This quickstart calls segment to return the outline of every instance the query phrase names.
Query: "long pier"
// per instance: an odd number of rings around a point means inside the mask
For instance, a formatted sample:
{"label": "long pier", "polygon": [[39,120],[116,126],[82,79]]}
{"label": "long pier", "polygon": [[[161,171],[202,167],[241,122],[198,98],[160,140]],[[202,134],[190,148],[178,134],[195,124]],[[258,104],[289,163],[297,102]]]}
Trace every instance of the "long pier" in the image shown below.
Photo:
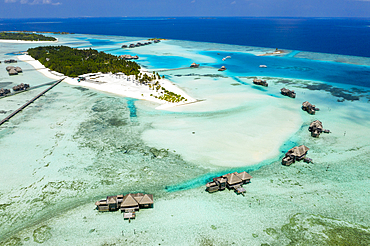
{"label": "long pier", "polygon": [[0,126],[14,116],[25,108],[36,100],[50,90],[64,80],[65,78],[59,80],[49,87],[40,93],[25,104],[23,105],[8,116],[0,122]]}

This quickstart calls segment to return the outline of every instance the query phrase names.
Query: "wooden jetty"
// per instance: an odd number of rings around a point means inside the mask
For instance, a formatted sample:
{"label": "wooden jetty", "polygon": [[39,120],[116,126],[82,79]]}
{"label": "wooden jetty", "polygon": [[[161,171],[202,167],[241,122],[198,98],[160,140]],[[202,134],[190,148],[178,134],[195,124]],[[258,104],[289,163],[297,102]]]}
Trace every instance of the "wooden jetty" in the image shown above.
{"label": "wooden jetty", "polygon": [[213,178],[213,181],[207,183],[206,186],[206,190],[210,193],[212,193],[220,190],[225,190],[226,187],[230,190],[234,190],[237,194],[241,194],[246,192],[246,190],[241,186],[244,184],[250,183],[251,175],[244,171],[245,172],[238,173],[236,172],[227,174],[219,177]]}
{"label": "wooden jetty", "polygon": [[15,115],[21,111],[36,100],[50,90],[57,85],[62,81],[64,80],[64,78],[59,80],[42,92],[40,93],[25,104],[23,105],[8,116],[0,122],[0,126],[11,118]]}
{"label": "wooden jetty", "polygon": [[290,98],[295,98],[296,96],[296,92],[295,94],[294,90],[291,90],[284,88],[281,89],[281,94],[285,96],[292,97]]}
{"label": "wooden jetty", "polygon": [[263,86],[268,87],[268,82],[267,84],[266,80],[263,80],[255,78],[253,81],[254,84]]}
{"label": "wooden jetty", "polygon": [[125,195],[107,196],[107,198],[103,200],[98,201],[94,204],[97,206],[97,210],[101,212],[116,211],[120,210],[124,215],[124,219],[134,219],[136,216],[135,212],[142,208],[153,208],[154,200],[152,194],[136,193],[130,193]]}
{"label": "wooden jetty", "polygon": [[302,103],[302,110],[303,110],[309,113],[310,114],[314,115],[316,111],[317,111],[321,110],[318,108],[314,105],[313,105],[307,101],[306,101]]}
{"label": "wooden jetty", "polygon": [[322,122],[318,120],[314,121],[313,121],[310,125],[308,129],[311,133],[311,136],[314,137],[319,137],[320,134],[324,132],[325,133],[330,133],[330,130],[326,129],[323,129]]}
{"label": "wooden jetty", "polygon": [[308,163],[312,162],[312,159],[306,157],[307,151],[308,153],[309,148],[303,145],[299,146],[297,146],[291,149],[286,153],[284,158],[282,160],[282,164],[288,166],[289,166],[296,161],[304,160],[304,161]]}

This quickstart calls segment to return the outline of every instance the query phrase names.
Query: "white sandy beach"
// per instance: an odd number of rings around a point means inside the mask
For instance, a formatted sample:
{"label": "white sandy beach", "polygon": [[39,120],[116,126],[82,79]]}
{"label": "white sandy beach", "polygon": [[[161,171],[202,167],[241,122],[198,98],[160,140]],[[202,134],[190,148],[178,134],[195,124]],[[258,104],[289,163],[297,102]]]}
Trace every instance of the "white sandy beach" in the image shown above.
{"label": "white sandy beach", "polygon": [[[167,79],[163,79],[159,80],[160,85],[168,90],[180,95],[187,99],[187,102],[172,103],[155,98],[154,96],[159,96],[158,92],[149,88],[148,86],[140,84],[133,75],[127,76],[123,74],[119,75],[98,73],[89,75],[85,75],[86,79],[85,81],[80,81],[76,78],[71,78],[59,73],[46,68],[38,61],[27,55],[22,55],[17,58],[28,63],[44,75],[52,79],[58,80],[65,77],[64,81],[68,83],[68,84],[90,88],[118,95],[125,97],[129,97],[139,99],[150,101],[160,104],[156,109],[164,109],[172,107],[196,102],[197,100],[191,97],[173,83]],[[150,76],[150,73],[142,69],[140,73],[146,73]]]}
{"label": "white sandy beach", "polygon": [[29,43],[33,44],[34,43],[54,43],[58,42],[58,38],[56,41],[33,41],[17,40],[10,40],[0,39],[0,43],[17,43],[22,44]]}

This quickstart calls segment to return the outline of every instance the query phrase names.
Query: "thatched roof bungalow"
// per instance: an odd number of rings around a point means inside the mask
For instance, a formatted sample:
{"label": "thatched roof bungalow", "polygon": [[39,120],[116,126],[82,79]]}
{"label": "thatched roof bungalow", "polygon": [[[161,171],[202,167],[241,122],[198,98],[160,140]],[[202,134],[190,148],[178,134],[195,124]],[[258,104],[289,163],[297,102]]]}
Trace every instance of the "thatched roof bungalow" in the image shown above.
{"label": "thatched roof bungalow", "polygon": [[315,107],[317,106],[313,105],[307,101],[306,101],[302,103],[302,110],[306,111],[310,114],[314,115],[316,111],[320,111],[318,110],[320,109]]}
{"label": "thatched roof bungalow", "polygon": [[190,66],[192,68],[198,68],[200,64],[196,64],[194,61]]}
{"label": "thatched roof bungalow", "polygon": [[233,173],[229,173],[219,177],[213,178],[213,181],[206,184],[206,190],[210,193],[221,190],[224,190],[226,186],[229,190],[232,189],[239,194],[245,192],[245,189],[241,186],[244,184],[250,183],[251,175],[244,171],[244,172],[239,173],[235,172]]}
{"label": "thatched roof bungalow", "polygon": [[312,122],[311,123],[308,129],[311,133],[311,136],[314,137],[319,137],[319,136],[322,132],[326,133],[330,133],[330,130],[324,129],[323,128],[322,122],[318,120],[316,120]]}
{"label": "thatched roof bungalow", "polygon": [[9,70],[8,73],[10,75],[17,75],[18,73],[15,68],[13,68]]}
{"label": "thatched roof bungalow", "polygon": [[309,148],[303,145],[299,146],[297,146],[291,149],[286,153],[284,158],[282,160],[282,164],[288,166],[289,166],[296,161],[304,160],[306,162],[312,162],[312,159],[306,157],[307,151],[308,153]]}
{"label": "thatched roof bungalow", "polygon": [[225,71],[227,69],[225,68],[227,67],[223,66],[219,69],[217,70],[220,71]]}
{"label": "thatched roof bungalow", "polygon": [[15,67],[15,69],[18,73],[22,73],[23,72],[21,68],[19,67]]}
{"label": "thatched roof bungalow", "polygon": [[121,203],[120,208],[121,212],[123,212],[127,210],[139,210],[139,204],[135,199],[131,193],[124,196],[123,202]]}
{"label": "thatched roof bungalow", "polygon": [[8,89],[1,88],[0,91],[0,96],[4,96],[10,93],[11,91]]}
{"label": "thatched roof bungalow", "polygon": [[261,85],[267,87],[268,87],[268,82],[267,84],[266,80],[263,80],[255,78],[253,81],[253,83],[257,85]]}
{"label": "thatched roof bungalow", "polygon": [[292,97],[290,98],[295,98],[296,96],[296,92],[295,94],[294,90],[291,90],[284,88],[281,89],[281,94],[285,96]]}

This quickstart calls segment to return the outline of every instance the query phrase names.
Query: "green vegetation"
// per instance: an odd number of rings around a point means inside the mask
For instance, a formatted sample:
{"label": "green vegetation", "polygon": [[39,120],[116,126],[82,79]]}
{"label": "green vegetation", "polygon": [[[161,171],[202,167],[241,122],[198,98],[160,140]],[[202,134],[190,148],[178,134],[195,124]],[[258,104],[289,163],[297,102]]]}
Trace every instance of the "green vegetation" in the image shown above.
{"label": "green vegetation", "polygon": [[168,39],[160,38],[151,38],[147,40],[150,40],[148,41],[162,40],[166,40]]}
{"label": "green vegetation", "polygon": [[170,102],[177,103],[175,102],[187,101],[187,99],[186,99],[180,95],[177,94],[173,92],[167,90],[159,84],[158,80],[157,82],[152,85],[148,86],[152,89],[155,90],[161,94],[160,96],[153,96],[156,98]]}
{"label": "green vegetation", "polygon": [[50,37],[39,34],[22,32],[0,32],[0,39],[11,40],[15,40],[34,41],[56,41],[57,39],[53,37]]}
{"label": "green vegetation", "polygon": [[113,73],[122,72],[128,75],[138,75],[140,67],[137,63],[130,61],[126,61],[125,59],[109,54],[92,49],[78,49],[65,46],[42,46],[44,47],[39,47],[28,49],[28,54],[35,59],[40,61],[44,66],[54,71],[60,72],[69,77],[76,77],[83,74],[100,72],[105,73],[111,72]]}

